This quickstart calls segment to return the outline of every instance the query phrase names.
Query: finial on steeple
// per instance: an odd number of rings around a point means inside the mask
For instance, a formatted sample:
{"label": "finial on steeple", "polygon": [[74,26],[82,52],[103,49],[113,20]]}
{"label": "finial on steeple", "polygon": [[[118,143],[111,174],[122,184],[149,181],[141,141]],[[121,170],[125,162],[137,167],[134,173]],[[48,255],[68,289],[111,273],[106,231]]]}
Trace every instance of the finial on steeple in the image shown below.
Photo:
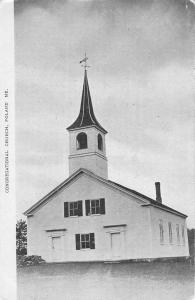
{"label": "finial on steeple", "polygon": [[88,65],[87,64],[88,56],[87,58],[86,53],[85,51],[85,57],[79,62],[80,64],[84,63],[85,64],[81,66],[84,67],[84,68],[86,72],[87,68],[91,67]]}

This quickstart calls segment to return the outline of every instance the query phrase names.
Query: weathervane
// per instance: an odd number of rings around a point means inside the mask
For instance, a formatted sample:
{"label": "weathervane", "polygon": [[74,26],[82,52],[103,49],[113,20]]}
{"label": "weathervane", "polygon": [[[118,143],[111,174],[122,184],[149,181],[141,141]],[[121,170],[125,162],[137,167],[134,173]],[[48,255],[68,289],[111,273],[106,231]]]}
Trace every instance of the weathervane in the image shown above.
{"label": "weathervane", "polygon": [[86,53],[85,51],[85,57],[79,62],[80,64],[84,63],[85,64],[81,66],[84,67],[85,70],[88,70],[86,69],[90,67],[91,66],[87,65],[88,56],[87,58]]}

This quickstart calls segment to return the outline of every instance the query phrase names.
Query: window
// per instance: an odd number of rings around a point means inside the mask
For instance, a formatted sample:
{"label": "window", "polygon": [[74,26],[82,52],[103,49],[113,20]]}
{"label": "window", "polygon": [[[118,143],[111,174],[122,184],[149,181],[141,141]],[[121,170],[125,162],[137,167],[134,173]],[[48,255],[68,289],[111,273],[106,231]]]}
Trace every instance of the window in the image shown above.
{"label": "window", "polygon": [[77,149],[86,149],[87,147],[87,137],[86,133],[82,132],[78,134],[77,137]]}
{"label": "window", "polygon": [[78,202],[70,202],[69,205],[69,215],[72,216],[77,216],[78,214]]}
{"label": "window", "polygon": [[98,200],[91,200],[91,214],[100,214],[100,199],[96,199]]}
{"label": "window", "polygon": [[168,223],[169,235],[169,243],[172,244],[173,240],[172,230],[172,226],[171,222]]}
{"label": "window", "polygon": [[103,140],[101,135],[99,133],[98,136],[98,149],[102,151],[103,149]]}
{"label": "window", "polygon": [[81,243],[80,241],[81,246],[81,250],[82,249],[90,248],[90,235],[88,234],[81,234],[80,237]]}
{"label": "window", "polygon": [[185,244],[185,230],[183,224],[182,226],[182,240],[184,246]]}
{"label": "window", "polygon": [[164,235],[163,222],[161,219],[159,223],[160,237],[160,243],[162,244],[164,241]]}
{"label": "window", "polygon": [[177,243],[180,244],[180,237],[179,226],[180,225],[176,224],[176,229],[177,239]]}
{"label": "window", "polygon": [[101,214],[105,214],[105,199],[103,198],[99,199],[89,200],[85,200],[86,216],[93,215]]}
{"label": "window", "polygon": [[76,250],[87,249],[95,249],[95,237],[94,233],[88,233],[86,234],[75,234]]}
{"label": "window", "polygon": [[75,216],[82,216],[83,214],[82,205],[82,201],[78,201],[74,202],[64,202],[64,217]]}

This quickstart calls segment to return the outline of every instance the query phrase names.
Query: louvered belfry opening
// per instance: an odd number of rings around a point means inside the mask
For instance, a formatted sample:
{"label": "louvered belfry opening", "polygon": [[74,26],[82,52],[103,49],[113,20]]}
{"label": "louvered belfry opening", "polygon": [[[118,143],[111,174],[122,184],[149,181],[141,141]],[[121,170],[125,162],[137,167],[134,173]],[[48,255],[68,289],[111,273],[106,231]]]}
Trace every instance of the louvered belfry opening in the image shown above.
{"label": "louvered belfry opening", "polygon": [[77,137],[77,149],[86,149],[87,147],[87,134],[83,132],[82,132],[78,134]]}
{"label": "louvered belfry opening", "polygon": [[103,149],[103,140],[101,134],[98,134],[98,149],[102,151]]}

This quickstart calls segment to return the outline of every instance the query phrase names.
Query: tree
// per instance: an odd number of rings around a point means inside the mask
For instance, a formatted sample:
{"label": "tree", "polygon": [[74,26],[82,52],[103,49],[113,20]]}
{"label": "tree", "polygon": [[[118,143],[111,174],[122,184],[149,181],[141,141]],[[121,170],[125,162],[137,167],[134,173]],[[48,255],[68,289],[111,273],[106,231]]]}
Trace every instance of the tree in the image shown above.
{"label": "tree", "polygon": [[189,250],[190,255],[194,261],[195,255],[195,229],[191,228],[193,229],[188,229],[188,234]]}
{"label": "tree", "polygon": [[23,255],[27,254],[27,226],[26,221],[25,221],[21,219],[17,221],[16,228],[16,251],[17,255]]}

